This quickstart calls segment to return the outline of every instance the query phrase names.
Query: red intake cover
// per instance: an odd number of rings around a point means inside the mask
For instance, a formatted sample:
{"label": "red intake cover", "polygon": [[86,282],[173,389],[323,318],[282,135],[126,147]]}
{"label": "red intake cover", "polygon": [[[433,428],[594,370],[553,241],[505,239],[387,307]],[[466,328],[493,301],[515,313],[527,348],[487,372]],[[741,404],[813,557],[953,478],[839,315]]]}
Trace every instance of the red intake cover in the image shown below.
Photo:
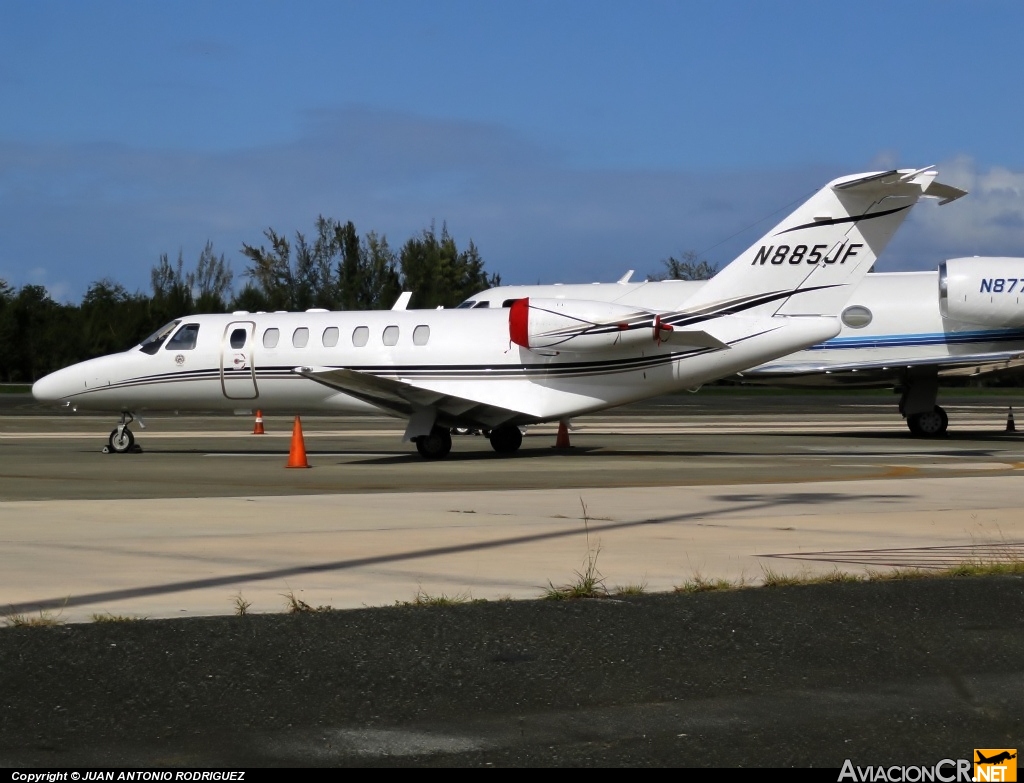
{"label": "red intake cover", "polygon": [[515,301],[511,306],[509,316],[509,330],[510,338],[512,342],[525,348],[529,348],[529,330],[528,326],[529,314],[529,298],[523,298]]}

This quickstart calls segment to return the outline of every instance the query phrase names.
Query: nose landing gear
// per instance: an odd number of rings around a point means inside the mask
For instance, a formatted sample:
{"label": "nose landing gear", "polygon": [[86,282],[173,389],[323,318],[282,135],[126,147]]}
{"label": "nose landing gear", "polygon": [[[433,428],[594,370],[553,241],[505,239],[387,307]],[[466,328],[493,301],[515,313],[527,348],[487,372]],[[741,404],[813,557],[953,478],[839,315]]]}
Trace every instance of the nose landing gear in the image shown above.
{"label": "nose landing gear", "polygon": [[106,454],[113,453],[121,454],[128,453],[141,453],[142,449],[136,445],[134,435],[127,425],[136,419],[128,412],[122,412],[119,425],[109,434],[108,445],[103,447],[102,453]]}

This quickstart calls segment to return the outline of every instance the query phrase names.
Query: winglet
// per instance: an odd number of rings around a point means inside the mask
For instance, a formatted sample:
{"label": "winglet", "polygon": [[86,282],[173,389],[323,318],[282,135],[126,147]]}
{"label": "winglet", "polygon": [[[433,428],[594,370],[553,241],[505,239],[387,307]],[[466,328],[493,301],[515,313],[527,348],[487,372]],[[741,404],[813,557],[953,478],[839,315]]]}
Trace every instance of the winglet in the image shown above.
{"label": "winglet", "polygon": [[406,310],[410,301],[412,296],[412,292],[404,291],[400,295],[391,309],[394,311],[402,311]]}

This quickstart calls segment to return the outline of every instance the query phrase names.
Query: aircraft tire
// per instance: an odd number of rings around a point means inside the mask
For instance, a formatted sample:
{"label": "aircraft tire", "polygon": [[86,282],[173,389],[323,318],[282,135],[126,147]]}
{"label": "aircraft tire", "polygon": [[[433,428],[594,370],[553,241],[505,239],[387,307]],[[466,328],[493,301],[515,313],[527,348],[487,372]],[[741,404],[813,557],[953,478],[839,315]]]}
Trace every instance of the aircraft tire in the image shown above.
{"label": "aircraft tire", "polygon": [[114,453],[123,454],[131,451],[135,441],[133,433],[125,426],[119,435],[118,429],[114,429],[111,433],[108,442],[110,450]]}
{"label": "aircraft tire", "polygon": [[417,450],[422,457],[429,460],[442,459],[450,453],[452,446],[451,432],[447,428],[435,427],[429,435],[419,437],[415,439]]}
{"label": "aircraft tire", "polygon": [[937,437],[946,433],[948,426],[948,416],[941,406],[935,406],[932,411],[914,414],[907,417],[907,424],[912,434],[922,437]]}
{"label": "aircraft tire", "polygon": [[489,437],[492,447],[496,452],[504,454],[516,452],[520,447],[522,443],[522,434],[518,427],[510,425],[503,425],[491,430]]}

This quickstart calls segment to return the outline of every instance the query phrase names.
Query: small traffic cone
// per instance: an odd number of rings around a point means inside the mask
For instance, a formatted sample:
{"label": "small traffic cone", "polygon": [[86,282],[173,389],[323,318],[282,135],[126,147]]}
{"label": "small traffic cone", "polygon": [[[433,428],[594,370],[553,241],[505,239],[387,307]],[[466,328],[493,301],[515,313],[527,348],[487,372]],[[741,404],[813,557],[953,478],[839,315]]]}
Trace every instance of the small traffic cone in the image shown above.
{"label": "small traffic cone", "polygon": [[559,425],[554,448],[559,449],[567,449],[571,448],[567,424],[563,419],[559,424]]}
{"label": "small traffic cone", "polygon": [[264,422],[261,410],[258,409],[256,412],[255,424],[254,429],[252,434],[257,435],[265,435]]}
{"label": "small traffic cone", "polygon": [[1012,408],[1012,405],[1009,409],[1006,423],[1005,432],[1016,432]]}
{"label": "small traffic cone", "polygon": [[300,417],[296,415],[293,429],[288,462],[286,468],[309,468],[310,466],[307,461],[306,453],[300,419]]}

